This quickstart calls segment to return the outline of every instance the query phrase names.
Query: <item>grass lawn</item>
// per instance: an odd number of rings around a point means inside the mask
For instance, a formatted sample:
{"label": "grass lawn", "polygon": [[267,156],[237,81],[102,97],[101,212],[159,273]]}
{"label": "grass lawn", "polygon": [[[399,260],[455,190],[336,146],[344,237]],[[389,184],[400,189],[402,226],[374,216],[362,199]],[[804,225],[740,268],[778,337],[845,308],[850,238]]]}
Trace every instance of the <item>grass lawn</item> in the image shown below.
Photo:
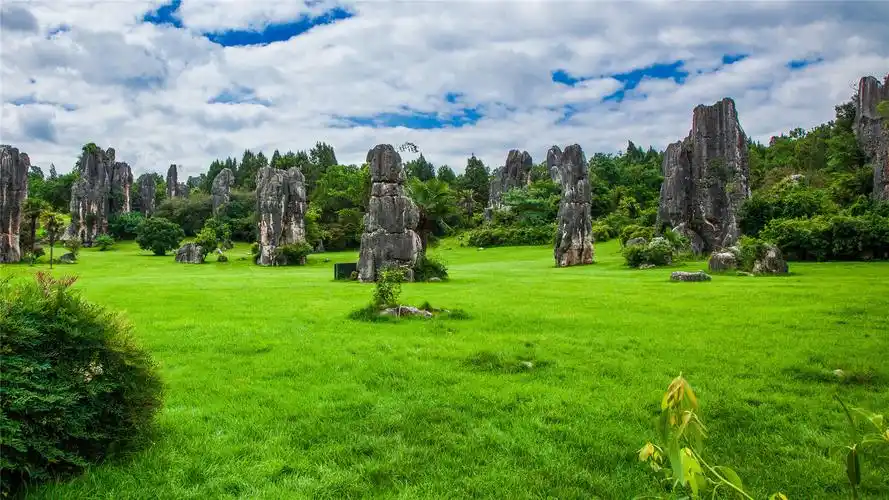
{"label": "grass lawn", "polygon": [[[447,240],[435,252],[450,264],[450,282],[405,284],[401,302],[464,309],[472,318],[370,323],[348,320],[347,313],[368,303],[373,286],[333,280],[332,262],[357,260],[357,252],[312,255],[306,268],[260,268],[247,260],[248,244],[230,251],[230,263],[175,264],[172,257],[152,257],[129,242],[108,253],[84,248],[78,265],[57,266],[56,273],[78,274],[77,288],[89,299],[126,314],[142,342],[156,358],[168,389],[153,445],[127,458],[103,464],[69,481],[31,490],[32,498],[256,499],[373,497],[424,498],[625,498],[662,491],[652,473],[636,459],[636,450],[656,435],[653,425],[664,389],[682,371],[702,401],[701,415],[710,432],[704,452],[717,464],[732,465],[758,499],[780,490],[793,500],[849,497],[840,457],[827,455],[827,448],[845,444],[845,418],[832,397],[838,390],[848,403],[889,412],[889,263],[791,263],[790,277],[715,276],[709,283],[670,283],[669,269],[631,270],[623,267],[616,241],[597,245],[597,265],[554,269],[551,247],[465,249]],[[889,498],[889,474],[864,461],[863,498]],[[0,274],[25,274],[43,267],[5,266]],[[831,373],[839,367],[854,381],[841,384]],[[706,265],[695,261],[681,269],[696,270]]]}

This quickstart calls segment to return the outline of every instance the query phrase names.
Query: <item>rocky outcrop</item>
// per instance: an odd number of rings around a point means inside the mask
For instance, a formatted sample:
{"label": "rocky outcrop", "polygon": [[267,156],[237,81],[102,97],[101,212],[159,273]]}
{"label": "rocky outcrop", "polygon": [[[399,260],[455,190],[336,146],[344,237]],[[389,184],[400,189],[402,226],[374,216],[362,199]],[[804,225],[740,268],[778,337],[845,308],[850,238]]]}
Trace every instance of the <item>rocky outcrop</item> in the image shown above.
{"label": "rocky outcrop", "polygon": [[0,145],[0,263],[12,263],[21,261],[20,235],[23,205],[28,194],[28,174],[30,167],[30,161],[28,155],[11,146],[5,145]]}
{"label": "rocky outcrop", "polygon": [[711,281],[711,277],[703,271],[691,272],[680,271],[676,271],[671,273],[670,281],[692,282],[696,282]]}
{"label": "rocky outcrop", "polygon": [[557,267],[592,264],[594,255],[590,211],[591,195],[586,158],[580,146],[575,144],[567,147],[558,157],[557,169],[562,188],[562,193],[558,215],[558,223],[554,255]]}
{"label": "rocky outcrop", "polygon": [[526,186],[530,183],[530,175],[533,164],[532,156],[526,151],[510,150],[506,162],[504,166],[496,169],[492,172],[493,177],[490,183],[488,209],[495,210],[502,208],[502,195],[510,190],[514,188]]}
{"label": "rocky outcrop", "polygon": [[84,147],[79,163],[79,177],[72,187],[70,206],[71,222],[64,239],[78,238],[88,246],[98,234],[108,233],[108,219],[114,215],[131,212],[130,196],[133,178],[130,166],[123,162],[116,162],[114,148],[103,149],[91,144]]}
{"label": "rocky outcrop", "polygon": [[176,164],[171,164],[167,171],[166,180],[166,195],[167,199],[172,199],[180,197],[186,197],[185,189],[185,185],[178,182],[178,168]]}
{"label": "rocky outcrop", "polygon": [[175,262],[193,264],[203,264],[205,258],[202,247],[195,243],[188,243],[177,250],[175,258]]}
{"label": "rocky outcrop", "polygon": [[873,165],[874,171],[874,181],[873,196],[878,200],[884,201],[889,199],[889,124],[889,119],[881,116],[877,109],[878,105],[883,101],[889,101],[889,74],[882,84],[875,78],[870,76],[860,79],[856,104],[856,115],[854,129],[860,147]]}
{"label": "rocky outcrop", "polygon": [[740,207],[750,196],[747,139],[739,123],[734,101],[728,97],[710,106],[698,105],[693,112],[693,125],[688,137],[667,147],[662,166],[664,178],[661,189],[657,224],[659,228],[669,226],[689,238],[693,249],[697,254],[731,246],[738,240],[740,234],[737,218]]}
{"label": "rocky outcrop", "polygon": [[137,184],[138,186],[140,212],[146,217],[152,216],[155,212],[156,184],[154,177],[149,174],[144,174],[139,177]]}
{"label": "rocky outcrop", "polygon": [[292,168],[288,170],[281,170],[263,166],[257,174],[256,189],[259,237],[259,252],[256,263],[265,266],[284,264],[284,262],[278,262],[277,251],[279,246],[306,242],[304,217],[306,210],[306,196],[304,176],[298,168]]}
{"label": "rocky outcrop", "polygon": [[230,196],[231,188],[234,183],[234,175],[230,168],[223,168],[214,179],[211,188],[212,208],[214,216],[218,215],[219,211],[230,202]]}
{"label": "rocky outcrop", "polygon": [[722,272],[736,269],[738,265],[738,259],[734,252],[728,251],[714,251],[711,255],[708,262],[708,267],[711,272]]}
{"label": "rocky outcrop", "polygon": [[[367,159],[370,169],[372,185],[367,214],[364,219],[364,232],[361,239],[358,267],[359,279],[363,282],[371,282],[376,280],[378,270],[385,266],[405,266],[412,269],[422,252],[421,240],[415,230],[419,220],[419,212],[412,200],[406,196],[404,189],[405,176],[400,156],[390,144],[376,146],[368,152]],[[410,281],[413,277],[409,272],[406,278]]]}
{"label": "rocky outcrop", "polygon": [[562,151],[556,144],[548,150],[547,155],[546,165],[552,181],[557,185],[561,185],[561,180],[559,166],[561,163]]}
{"label": "rocky outcrop", "polygon": [[784,259],[781,250],[776,246],[771,244],[767,244],[765,249],[755,261],[752,269],[753,275],[773,274],[787,274],[789,269],[787,263]]}

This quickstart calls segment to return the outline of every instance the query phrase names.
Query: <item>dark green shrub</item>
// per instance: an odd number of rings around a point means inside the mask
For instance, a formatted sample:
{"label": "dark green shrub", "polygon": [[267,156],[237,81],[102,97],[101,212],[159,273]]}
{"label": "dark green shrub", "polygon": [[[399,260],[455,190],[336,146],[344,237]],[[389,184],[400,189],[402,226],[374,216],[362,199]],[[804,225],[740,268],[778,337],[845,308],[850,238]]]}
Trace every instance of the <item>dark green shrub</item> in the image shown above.
{"label": "dark green shrub", "polygon": [[162,386],[150,356],[133,342],[128,325],[118,316],[84,300],[69,289],[75,278],[52,279],[48,274],[38,273],[35,281],[14,285],[10,282],[0,282],[0,343],[3,347],[3,365],[0,375],[3,389],[0,393],[0,463],[2,471],[2,497],[24,484],[53,478],[58,474],[75,472],[102,459],[112,453],[138,443],[150,429],[155,414],[161,405]]}
{"label": "dark green shrub", "polygon": [[383,267],[378,270],[373,297],[373,303],[378,309],[389,306],[397,306],[399,297],[401,292],[401,284],[404,280],[405,276],[405,272],[401,267]]}
{"label": "dark green shrub", "polygon": [[414,277],[415,281],[426,281],[432,278],[438,278],[442,280],[448,279],[448,273],[446,264],[439,259],[423,255],[418,259],[417,263],[414,267]]}
{"label": "dark green shrub", "polygon": [[194,239],[194,243],[200,245],[204,256],[214,251],[218,248],[224,250],[232,248],[231,235],[231,231],[228,225],[216,218],[212,218],[207,220],[204,226]]}
{"label": "dark green shrub", "polygon": [[155,255],[162,256],[168,251],[174,250],[178,248],[184,236],[182,228],[173,222],[161,217],[152,217],[143,221],[139,228],[136,240],[142,250],[151,250]]}
{"label": "dark green shrub", "polygon": [[812,189],[800,184],[793,184],[786,182],[765,193],[758,193],[742,205],[739,215],[739,226],[743,233],[752,236],[757,236],[773,219],[786,219],[809,218],[818,215],[835,213],[837,208],[828,197],[826,191]]}
{"label": "dark green shrub", "polygon": [[836,215],[832,216],[819,216],[808,219],[778,219],[771,221],[761,233],[763,239],[775,243],[789,260],[840,260],[885,259],[889,258],[889,218],[871,213],[863,216]]}
{"label": "dark green shrub", "polygon": [[307,256],[312,253],[313,249],[310,244],[303,242],[298,243],[278,246],[275,250],[275,265],[305,265]]}
{"label": "dark green shrub", "polygon": [[177,224],[184,232],[186,236],[193,237],[202,229],[207,220],[213,216],[212,209],[212,200],[210,195],[202,193],[193,193],[187,198],[175,198],[164,201],[157,209],[155,216],[169,220]]}
{"label": "dark green shrub", "polygon": [[664,266],[672,264],[675,259],[677,252],[676,248],[666,238],[660,237],[655,237],[647,245],[641,245],[625,246],[622,250],[626,265],[633,267],[638,267],[642,265]]}
{"label": "dark green shrub", "polygon": [[621,250],[627,266],[636,268],[646,263],[647,253],[646,255],[647,245],[634,245],[632,246],[625,247]]}
{"label": "dark green shrub", "polygon": [[596,222],[592,224],[592,234],[594,241],[599,242],[604,242],[609,240],[617,236],[617,231],[605,222]]}
{"label": "dark green shrub", "polygon": [[114,244],[114,238],[106,233],[101,235],[97,236],[94,242],[94,245],[99,248],[100,251],[106,251],[112,248]]}
{"label": "dark green shrub", "polygon": [[65,242],[64,246],[73,255],[76,260],[82,247],[82,243],[80,239],[75,237]]}
{"label": "dark green shrub", "polygon": [[128,213],[123,213],[113,216],[109,221],[109,234],[118,240],[132,240],[136,238],[139,226],[145,218],[140,212],[130,212]]}
{"label": "dark green shrub", "polygon": [[743,236],[739,241],[738,245],[739,249],[738,262],[739,269],[748,272],[752,272],[755,262],[764,257],[767,250],[767,243],[754,237],[747,236]]}
{"label": "dark green shrub", "polygon": [[462,237],[464,245],[475,247],[514,246],[552,244],[556,233],[554,223],[533,227],[523,227],[484,225],[466,232]]}

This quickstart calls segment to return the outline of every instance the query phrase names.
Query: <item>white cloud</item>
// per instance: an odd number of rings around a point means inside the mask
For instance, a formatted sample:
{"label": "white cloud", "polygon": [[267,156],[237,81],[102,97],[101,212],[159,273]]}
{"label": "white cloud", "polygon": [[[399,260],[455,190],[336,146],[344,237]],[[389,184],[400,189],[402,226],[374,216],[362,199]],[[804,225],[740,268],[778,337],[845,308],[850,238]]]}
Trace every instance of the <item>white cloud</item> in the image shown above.
{"label": "white cloud", "polygon": [[[249,0],[183,0],[178,15],[185,29],[141,23],[143,15],[163,5],[163,0],[4,1],[24,20],[23,8],[36,18],[38,31],[0,31],[2,92],[1,142],[15,144],[41,166],[53,162],[61,172],[71,167],[83,143],[91,141],[112,148],[138,172],[163,171],[171,162],[184,165],[186,175],[197,175],[216,157],[241,154],[244,149],[309,149],[317,140],[334,144],[340,162],[360,163],[374,144],[415,142],[431,162],[461,169],[473,152],[494,168],[502,163],[509,148],[526,149],[540,162],[551,144],[580,143],[588,153],[620,150],[628,140],[660,148],[688,134],[693,106],[734,96],[745,131],[760,140],[795,127],[810,127],[833,118],[833,105],[848,99],[859,76],[889,72],[889,3],[827,2],[680,2],[629,3],[530,1],[392,2],[376,1],[347,4],[356,17],[319,27],[288,41],[261,46],[224,48],[208,41],[200,32],[258,28],[325,12],[333,2]],[[471,127],[434,129],[344,127],[343,117],[414,111],[450,115],[465,107],[477,108],[484,117]],[[681,59],[689,75],[682,85],[667,79],[644,79],[618,103],[601,99],[622,87],[611,75]],[[551,72],[559,68],[586,80],[572,88],[551,81]],[[222,93],[250,95],[253,104],[208,103]],[[823,60],[794,72],[786,67],[789,60]],[[746,59],[723,67],[723,55],[748,54]],[[562,105],[570,105],[577,113],[563,121]],[[47,37],[62,24],[70,29]]]}

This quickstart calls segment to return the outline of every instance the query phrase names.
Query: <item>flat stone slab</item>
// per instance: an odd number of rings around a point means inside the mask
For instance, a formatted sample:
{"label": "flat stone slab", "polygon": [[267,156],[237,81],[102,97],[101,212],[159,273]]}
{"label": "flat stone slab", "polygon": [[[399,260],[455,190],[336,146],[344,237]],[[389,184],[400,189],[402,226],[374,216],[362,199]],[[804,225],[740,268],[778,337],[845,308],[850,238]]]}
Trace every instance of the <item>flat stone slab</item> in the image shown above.
{"label": "flat stone slab", "polygon": [[711,276],[706,273],[702,271],[695,272],[675,271],[672,272],[670,277],[671,281],[696,282],[711,281]]}

